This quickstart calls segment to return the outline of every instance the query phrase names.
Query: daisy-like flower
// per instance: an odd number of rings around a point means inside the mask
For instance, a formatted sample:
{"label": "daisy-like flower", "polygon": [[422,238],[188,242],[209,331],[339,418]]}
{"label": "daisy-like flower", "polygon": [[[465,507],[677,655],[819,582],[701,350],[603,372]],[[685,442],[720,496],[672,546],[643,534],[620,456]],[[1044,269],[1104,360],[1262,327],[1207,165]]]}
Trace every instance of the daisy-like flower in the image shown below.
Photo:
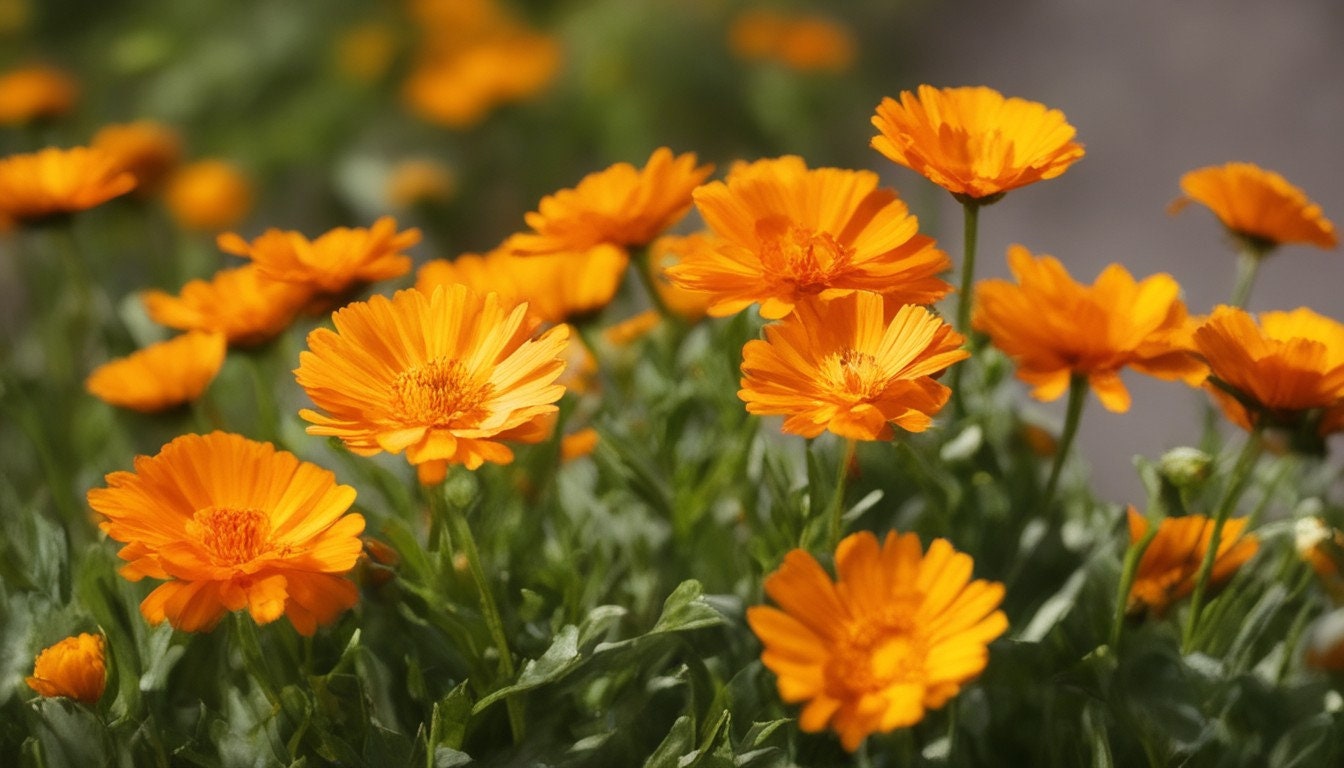
{"label": "daisy-like flower", "polygon": [[130,123],[107,125],[98,131],[91,142],[92,146],[114,156],[118,167],[131,173],[136,179],[136,193],[141,194],[156,190],[179,163],[182,156],[182,141],[178,133],[166,125],[151,120],[142,120]]}
{"label": "daisy-like flower", "polygon": [[[1215,521],[1205,516],[1190,515],[1163,519],[1140,560],[1128,597],[1127,612],[1134,613],[1149,611],[1160,617],[1175,602],[1190,594],[1194,589],[1197,575],[1210,544]],[[1255,536],[1245,532],[1247,518],[1232,518],[1224,523],[1209,580],[1209,586],[1223,583],[1257,552],[1259,544]],[[1146,535],[1149,525],[1147,519],[1131,506],[1127,511],[1128,525],[1131,542],[1138,542]]]}
{"label": "daisy-like flower", "polygon": [[26,678],[27,685],[43,697],[66,697],[88,704],[96,704],[103,694],[106,682],[105,649],[105,638],[101,635],[82,633],[64,639],[40,652],[35,661],[33,675]]}
{"label": "daisy-like flower", "polygon": [[889,532],[881,546],[870,531],[850,535],[840,542],[835,555],[837,579],[833,580],[808,552],[795,548],[764,582],[765,593],[780,607],[757,606],[747,609],[747,621],[763,645],[762,663],[776,675],[779,695],[786,703],[805,703],[798,722],[802,730],[815,733],[829,727],[838,734],[845,749],[853,752],[869,734],[915,725],[928,710],[939,708],[988,665],[987,645],[1007,629],[1007,617],[997,609],[1003,597],[1002,584],[971,579],[973,563],[968,555],[956,551],[945,539],[935,539],[925,553],[916,534]]}
{"label": "daisy-like flower", "polygon": [[715,237],[707,232],[697,232],[686,236],[666,235],[657,238],[650,246],[649,258],[655,277],[654,286],[659,295],[662,306],[689,323],[695,323],[706,316],[711,299],[710,295],[701,292],[688,290],[672,282],[666,275],[666,270],[681,261],[687,253],[713,247]]}
{"label": "daisy-like flower", "polygon": [[602,243],[623,246],[644,246],[684,215],[691,205],[691,193],[712,171],[712,165],[697,166],[694,152],[675,156],[670,149],[663,147],[654,151],[643,169],[638,169],[628,163],[619,163],[584,177],[576,187],[559,191],[542,199],[537,211],[526,214],[524,219],[533,232],[514,234],[502,247],[515,253],[530,254],[582,251]]}
{"label": "daisy-like flower", "polygon": [[64,71],[46,65],[31,65],[0,74],[0,125],[20,125],[39,120],[59,117],[68,113],[74,108],[79,89],[75,81]]}
{"label": "daisy-like flower", "polygon": [[101,150],[85,147],[66,149],[50,147],[34,153],[12,155],[0,160],[0,217],[24,221],[37,221],[51,216],[90,209],[131,190],[136,184],[135,176],[121,169],[114,157]]}
{"label": "daisy-like flower", "polygon": [[1253,242],[1261,253],[1279,244],[1304,243],[1327,249],[1334,248],[1338,242],[1334,226],[1323,214],[1320,207],[1309,199],[1303,191],[1276,173],[1247,162],[1232,162],[1221,166],[1213,166],[1192,170],[1181,177],[1180,186],[1184,195],[1172,204],[1171,212],[1177,212],[1193,201],[1206,206],[1231,233]]}
{"label": "daisy-like flower", "polygon": [[165,580],[142,601],[140,611],[152,625],[167,620],[176,629],[190,632],[211,630],[227,612],[246,609],[259,625],[286,615],[299,633],[308,636],[357,602],[358,588],[345,575],[353,568],[362,549],[363,516],[346,513],[356,497],[354,488],[336,484],[333,473],[266,444],[219,431],[208,435],[185,435],[170,442],[154,457],[137,456],[134,472],[118,471],[106,476],[107,487],[88,491],[89,505],[104,518],[100,528],[121,543],[122,575],[133,581],[146,577]]}
{"label": "daisy-like flower", "polygon": [[871,122],[879,131],[870,144],[890,160],[913,170],[960,198],[987,204],[1008,191],[1045,179],[1057,177],[1084,155],[1084,148],[1073,140],[1075,131],[1062,112],[1032,101],[1005,97],[989,87],[936,88],[921,84],[916,93],[902,91],[899,100],[884,97]]}
{"label": "daisy-like flower", "polygon": [[682,288],[710,294],[709,315],[727,316],[758,302],[763,318],[776,319],[786,316],[797,303],[810,296],[828,298],[859,290],[881,293],[900,303],[930,304],[947,294],[952,288],[937,276],[951,265],[931,239],[918,233],[918,222],[892,189],[879,188],[876,173],[828,168],[809,170],[800,157],[787,156],[739,166],[722,182],[714,182],[694,190],[695,205],[716,237],[708,246],[694,248],[665,274]]}
{"label": "daisy-like flower", "polygon": [[251,210],[254,196],[251,183],[245,174],[234,164],[218,159],[204,159],[192,163],[177,170],[168,180],[163,199],[175,220],[184,228],[197,231],[216,231],[235,226],[246,217]]}
{"label": "daisy-like flower", "polygon": [[510,463],[514,455],[503,441],[535,443],[550,435],[551,417],[565,388],[554,383],[563,371],[568,326],[556,326],[533,340],[526,305],[508,306],[495,294],[480,296],[463,285],[453,285],[428,295],[416,290],[399,291],[391,299],[381,296],[346,306],[332,315],[336,331],[320,328],[310,333],[295,377],[322,413],[306,409],[299,414],[310,423],[307,433],[339,437],[352,452],[361,455],[405,452],[424,484],[442,481],[449,464],[462,464],[474,470],[485,462]]}
{"label": "daisy-like flower", "polygon": [[479,124],[499,105],[523,100],[541,91],[554,79],[562,62],[562,48],[555,38],[519,28],[446,50],[434,51],[423,56],[404,84],[402,92],[403,99],[414,112],[426,120],[451,128],[464,129]]}
{"label": "daisy-like flower", "polygon": [[765,328],[765,340],[751,340],[744,346],[740,397],[753,415],[786,415],[783,431],[812,438],[827,430],[846,438],[861,440],[891,439],[893,424],[911,432],[924,431],[949,397],[950,390],[931,377],[970,354],[961,347],[965,339],[923,307],[888,303],[878,294],[859,292],[828,301],[816,300],[799,305],[792,315]]}
{"label": "daisy-like flower", "polygon": [[151,319],[162,325],[183,330],[198,330],[222,333],[233,346],[253,346],[269,340],[287,328],[311,297],[311,291],[305,286],[265,279],[255,265],[249,264],[242,267],[220,270],[208,281],[197,279],[188,282],[177,297],[157,289],[141,293],[142,301]]}
{"label": "daisy-like flower", "polygon": [[1180,379],[1193,386],[1202,381],[1206,369],[1189,352],[1187,315],[1178,284],[1167,274],[1157,274],[1137,282],[1122,265],[1110,264],[1090,287],[1075,283],[1057,259],[1047,256],[1035,257],[1019,244],[1009,247],[1007,258],[1018,284],[1002,280],[984,280],[977,285],[972,327],[989,335],[992,343],[1015,360],[1018,377],[1033,387],[1032,395],[1045,402],[1059,398],[1069,387],[1071,376],[1083,376],[1104,407],[1113,412],[1127,412],[1131,401],[1119,372],[1126,367],[1167,380]]}
{"label": "daisy-like flower", "polygon": [[770,8],[758,7],[741,12],[732,22],[728,35],[730,50],[738,57],[747,60],[777,61],[799,72],[821,71],[842,72],[851,66],[855,57],[855,41],[850,29],[832,19],[814,15],[787,15]]}
{"label": "daisy-like flower", "polygon": [[109,404],[142,412],[156,412],[189,402],[199,397],[214,379],[224,362],[228,342],[223,334],[200,331],[193,331],[137,351],[127,357],[105,363],[93,371],[84,383],[87,391]]}

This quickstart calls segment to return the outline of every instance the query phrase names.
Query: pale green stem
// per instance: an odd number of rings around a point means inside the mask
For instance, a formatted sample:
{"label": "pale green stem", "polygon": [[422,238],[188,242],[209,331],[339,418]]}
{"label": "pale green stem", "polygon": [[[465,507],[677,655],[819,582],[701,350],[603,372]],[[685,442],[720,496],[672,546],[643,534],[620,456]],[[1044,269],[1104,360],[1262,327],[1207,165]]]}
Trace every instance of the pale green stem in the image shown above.
{"label": "pale green stem", "polygon": [[830,520],[829,539],[832,550],[838,546],[843,530],[843,523],[844,497],[847,483],[848,471],[849,466],[855,455],[856,449],[856,441],[852,438],[848,438],[838,468],[835,487],[830,504]]}
{"label": "pale green stem", "polygon": [[1047,482],[1042,503],[1042,508],[1048,516],[1055,497],[1064,464],[1069,454],[1077,432],[1088,389],[1087,378],[1080,374],[1073,374],[1070,380],[1064,427]]}
{"label": "pale green stem", "polygon": [[1128,598],[1143,555],[1159,530],[1159,526],[1150,524],[1142,538],[1128,547],[1123,564],[1122,574],[1117,588],[1115,612],[1108,645],[1117,652],[1123,629],[1124,621],[1128,605]]}
{"label": "pale green stem", "polygon": [[1261,262],[1268,250],[1242,238],[1238,238],[1241,242],[1238,258],[1237,277],[1230,301],[1232,307],[1245,308]]}

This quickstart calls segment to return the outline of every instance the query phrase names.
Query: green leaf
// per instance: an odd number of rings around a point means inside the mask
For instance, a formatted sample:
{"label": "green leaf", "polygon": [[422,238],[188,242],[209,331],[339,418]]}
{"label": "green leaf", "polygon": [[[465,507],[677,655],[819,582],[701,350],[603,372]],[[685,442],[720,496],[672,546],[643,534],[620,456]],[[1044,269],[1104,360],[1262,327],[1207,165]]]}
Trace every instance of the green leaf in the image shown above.
{"label": "green leaf", "polygon": [[433,708],[427,744],[434,765],[438,765],[440,751],[445,749],[456,753],[464,742],[467,725],[472,711],[472,704],[467,682],[463,682],[436,703]]}
{"label": "green leaf", "polygon": [[644,768],[683,768],[681,758],[695,749],[695,721],[690,715],[683,715],[676,720],[667,735],[644,764]]}
{"label": "green leaf", "polygon": [[507,696],[535,688],[560,679],[570,672],[582,662],[578,649],[579,629],[573,625],[566,625],[556,637],[545,653],[538,659],[528,661],[524,666],[515,684],[499,689],[480,699],[472,709],[473,714],[480,712],[495,702]]}

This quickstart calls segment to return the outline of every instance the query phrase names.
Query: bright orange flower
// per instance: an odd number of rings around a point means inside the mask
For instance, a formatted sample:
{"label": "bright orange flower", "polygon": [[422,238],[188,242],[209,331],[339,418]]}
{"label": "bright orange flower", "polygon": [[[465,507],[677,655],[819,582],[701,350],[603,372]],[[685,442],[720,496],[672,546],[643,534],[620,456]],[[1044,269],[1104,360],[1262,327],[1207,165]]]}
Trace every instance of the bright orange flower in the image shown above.
{"label": "bright orange flower", "polygon": [[862,531],[842,539],[835,553],[837,578],[834,582],[811,555],[800,548],[789,552],[778,570],[765,579],[765,592],[780,608],[756,606],[747,609],[747,621],[764,646],[761,662],[777,676],[778,695],[787,703],[805,702],[798,723],[803,731],[835,730],[846,750],[854,751],[869,734],[911,726],[959,692],[962,685],[983,671],[988,661],[987,645],[1007,629],[1007,618],[998,608],[1003,596],[1003,584],[972,579],[973,560],[943,539],[935,539],[925,553],[916,534],[889,532],[881,546],[872,532]]}
{"label": "bright orange flower", "polygon": [[0,125],[19,125],[43,119],[58,117],[69,113],[74,107],[79,94],[77,84],[67,73],[52,67],[41,65],[32,65],[9,71],[0,76]]}
{"label": "bright orange flower", "polygon": [[147,577],[165,580],[142,601],[140,611],[152,625],[167,619],[175,629],[192,632],[212,629],[227,611],[247,610],[258,625],[286,616],[301,635],[313,635],[318,624],[328,624],[357,601],[357,587],[343,576],[353,568],[362,549],[363,516],[345,513],[356,498],[354,488],[336,484],[333,473],[266,444],[219,431],[208,435],[185,435],[170,442],[154,457],[137,456],[134,472],[117,471],[106,476],[107,487],[88,491],[89,505],[106,519],[99,525],[109,537],[125,544],[119,554],[127,562],[120,573],[132,581]]}
{"label": "bright orange flower", "polygon": [[64,149],[50,147],[34,153],[12,155],[0,160],[0,216],[22,221],[36,221],[50,216],[89,209],[131,190],[135,185],[135,177],[118,166],[114,157],[98,149],[83,147]]}
{"label": "bright orange flower", "polygon": [[880,187],[875,173],[828,168],[809,170],[800,157],[788,156],[735,167],[724,182],[714,182],[694,190],[695,204],[717,239],[711,246],[693,250],[665,273],[677,286],[711,295],[709,315],[731,315],[756,302],[763,317],[777,319],[786,316],[800,300],[815,295],[828,298],[859,290],[883,293],[896,302],[930,304],[947,294],[952,288],[936,276],[951,266],[948,258],[928,237],[918,234],[918,222],[894,191]]}
{"label": "bright orange flower", "polygon": [[165,194],[165,202],[177,222],[184,228],[200,231],[217,231],[235,226],[247,216],[253,206],[253,194],[251,182],[235,165],[219,159],[207,159],[194,162],[180,169],[169,179]]}
{"label": "bright orange flower", "polygon": [[591,454],[599,441],[599,435],[593,427],[585,427],[573,433],[563,436],[561,440],[561,458],[565,461],[570,461]]}
{"label": "bright orange flower", "polygon": [[1119,375],[1125,366],[1165,380],[1180,379],[1193,386],[1203,380],[1205,369],[1189,352],[1187,315],[1178,284],[1167,274],[1158,274],[1137,282],[1119,263],[1108,266],[1090,287],[1075,283],[1058,260],[1046,255],[1037,258],[1018,244],[1008,249],[1008,262],[1019,284],[1001,280],[984,280],[977,285],[972,326],[990,336],[992,343],[1015,360],[1018,377],[1033,387],[1032,395],[1045,402],[1059,398],[1068,388],[1072,375],[1084,376],[1104,407],[1113,412],[1127,412],[1131,398]]}
{"label": "bright orange flower", "polygon": [[143,120],[130,123],[106,125],[97,132],[92,141],[92,146],[113,156],[119,168],[130,172],[136,179],[136,193],[147,193],[156,189],[179,163],[182,155],[182,141],[177,132],[163,124],[147,120]]}
{"label": "bright orange flower", "polygon": [[557,40],[549,36],[518,29],[507,33],[475,40],[464,46],[423,56],[404,84],[402,93],[404,101],[419,116],[431,122],[457,129],[469,128],[479,123],[493,110],[500,105],[525,99],[541,91],[555,78],[562,61],[562,49]]}
{"label": "bright orange flower", "polygon": [[[1189,515],[1183,517],[1165,518],[1142,556],[1128,597],[1127,610],[1132,613],[1147,610],[1160,617],[1170,605],[1193,591],[1197,574],[1208,549],[1214,525],[1213,519],[1198,515]],[[1224,582],[1258,551],[1258,540],[1254,535],[1245,533],[1247,518],[1231,518],[1224,523],[1209,580],[1210,586]],[[1127,511],[1130,540],[1136,543],[1147,534],[1149,522],[1131,506]]]}
{"label": "bright orange flower", "polygon": [[301,352],[296,378],[322,413],[306,409],[299,414],[310,423],[308,433],[340,437],[352,452],[367,456],[380,452],[405,453],[425,484],[443,480],[448,464],[463,464],[474,470],[487,461],[506,465],[514,455],[501,441],[534,443],[546,438],[564,388],[554,383],[561,373],[569,327],[558,325],[533,340],[525,304],[508,309],[495,293],[480,296],[463,285],[453,285],[428,295],[416,290],[400,291],[390,300],[380,295],[348,306],[332,314],[336,331],[319,328],[308,335],[309,351]]}
{"label": "bright orange flower", "polygon": [[923,307],[911,305],[896,306],[875,293],[859,292],[828,301],[816,300],[801,304],[790,317],[765,327],[765,340],[751,340],[744,346],[740,398],[745,401],[748,412],[760,415],[785,415],[783,431],[812,438],[827,430],[847,438],[861,440],[891,439],[893,424],[912,432],[924,431],[949,397],[950,390],[931,377],[970,354],[961,348],[964,338]]}
{"label": "bright orange flower", "polygon": [[195,400],[204,392],[222,367],[228,342],[223,334],[198,331],[193,331],[134,352],[130,356],[105,363],[93,371],[85,382],[86,390],[106,403],[143,412],[160,411]]}
{"label": "bright orange flower", "polygon": [[33,675],[26,678],[28,686],[44,697],[66,697],[88,704],[96,704],[101,697],[106,683],[105,650],[104,636],[85,633],[76,636],[68,637],[40,652],[35,661]]}
{"label": "bright orange flower", "polygon": [[1008,191],[1062,174],[1070,165],[1085,155],[1083,146],[1073,141],[1075,131],[1062,112],[1021,98],[1007,98],[987,87],[936,88],[921,84],[917,95],[902,90],[899,101],[884,97],[871,123],[881,132],[870,141],[872,146],[892,161],[912,169],[953,194],[974,200],[989,201]]}
{"label": "bright orange flower", "polygon": [[1192,202],[1198,202],[1209,208],[1228,230],[1239,236],[1253,240],[1266,247],[1289,243],[1304,243],[1327,249],[1334,248],[1338,243],[1334,226],[1302,191],[1278,174],[1250,163],[1233,162],[1190,171],[1181,177],[1180,186],[1185,195],[1171,205],[1173,214]]}
{"label": "bright orange flower", "polygon": [[268,341],[288,327],[300,310],[311,299],[311,292],[304,286],[265,279],[255,265],[249,264],[242,267],[220,270],[208,281],[198,279],[187,282],[178,297],[157,289],[142,292],[142,301],[151,319],[163,325],[182,330],[199,330],[223,333],[232,346],[252,346]]}
{"label": "bright orange flower", "polygon": [[670,281],[666,274],[666,270],[681,261],[688,253],[714,247],[716,239],[709,232],[697,232],[686,236],[666,235],[657,238],[650,246],[648,257],[656,275],[655,288],[658,292],[662,305],[689,323],[694,323],[705,317],[712,299],[710,295],[696,291],[688,290]]}
{"label": "bright orange flower", "polygon": [[523,254],[539,254],[585,250],[602,243],[624,246],[644,246],[683,216],[691,205],[691,191],[712,172],[712,165],[696,166],[696,154],[690,153],[674,156],[670,149],[663,147],[654,151],[642,170],[627,163],[619,163],[583,178],[575,188],[561,190],[542,199],[537,211],[526,214],[525,221],[534,232],[515,234],[504,243],[504,249]]}

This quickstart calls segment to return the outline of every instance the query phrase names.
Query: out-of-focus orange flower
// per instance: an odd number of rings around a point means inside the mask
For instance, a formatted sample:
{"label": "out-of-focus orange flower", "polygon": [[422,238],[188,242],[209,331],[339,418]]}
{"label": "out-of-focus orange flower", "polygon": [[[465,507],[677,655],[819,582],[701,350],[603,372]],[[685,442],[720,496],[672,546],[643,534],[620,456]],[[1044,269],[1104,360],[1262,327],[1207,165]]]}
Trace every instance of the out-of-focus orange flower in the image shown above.
{"label": "out-of-focus orange flower", "polygon": [[666,270],[681,261],[686,254],[705,249],[712,249],[716,245],[714,236],[706,231],[683,236],[667,235],[658,238],[651,244],[648,257],[653,267],[655,286],[663,306],[689,323],[694,323],[706,316],[712,297],[705,293],[686,289],[672,282],[666,275]]}
{"label": "out-of-focus orange flower", "polygon": [[181,168],[169,178],[165,194],[165,202],[177,222],[185,228],[200,231],[217,231],[236,226],[250,213],[253,203],[252,183],[234,164],[218,159],[207,159],[194,162]]}
{"label": "out-of-focus orange flower", "polygon": [[1334,226],[1323,214],[1320,207],[1309,199],[1304,192],[1276,173],[1247,162],[1232,162],[1224,165],[1201,168],[1184,174],[1179,182],[1184,195],[1172,203],[1170,210],[1174,214],[1192,202],[1197,202],[1209,208],[1225,227],[1235,235],[1252,240],[1261,250],[1281,244],[1304,243],[1327,249],[1334,248],[1338,242]]}
{"label": "out-of-focus orange flower", "polygon": [[603,338],[607,343],[616,346],[626,346],[645,336],[661,323],[662,317],[658,311],[650,309],[642,312],[604,329]]}
{"label": "out-of-focus orange flower", "polygon": [[870,292],[855,292],[829,301],[818,299],[799,304],[791,316],[765,327],[765,340],[751,340],[744,346],[740,396],[751,414],[785,416],[783,431],[812,438],[827,430],[851,440],[890,440],[893,424],[911,432],[924,431],[947,400],[951,391],[931,377],[970,354],[961,347],[965,339],[925,308],[913,305],[898,305]]}
{"label": "out-of-focus orange flower", "polygon": [[[1127,609],[1130,613],[1149,611],[1160,617],[1174,603],[1193,591],[1197,575],[1212,538],[1214,521],[1199,514],[1163,519],[1140,561],[1128,596]],[[1258,540],[1253,534],[1245,533],[1247,518],[1232,518],[1224,523],[1208,584],[1213,585],[1223,583],[1258,551]],[[1126,511],[1131,542],[1138,542],[1146,535],[1149,525],[1147,519],[1131,506]]]}
{"label": "out-of-focus orange flower", "polygon": [[0,74],[0,125],[20,125],[39,120],[60,117],[70,112],[74,107],[79,95],[78,85],[70,75],[59,69],[43,65],[31,65]]}
{"label": "out-of-focus orange flower", "polygon": [[84,383],[87,391],[109,404],[142,412],[160,411],[195,400],[204,392],[222,367],[228,342],[223,334],[200,331],[192,331],[170,340],[151,345],[126,357],[103,364],[93,371]]}
{"label": "out-of-focus orange flower", "polygon": [[569,461],[586,456],[591,454],[599,441],[599,435],[593,427],[586,427],[561,438],[561,458],[565,461]]}
{"label": "out-of-focus orange flower", "polygon": [[742,12],[734,20],[729,29],[729,45],[733,53],[742,59],[777,61],[799,71],[819,71],[842,72],[852,65],[855,54],[855,42],[848,28],[832,19],[814,15],[787,15],[768,8],[753,8]]}
{"label": "out-of-focus orange flower", "polygon": [[416,159],[412,158],[395,164],[388,174],[385,193],[389,203],[393,208],[404,209],[423,203],[445,202],[453,197],[456,183],[451,169],[442,163],[431,159]]}
{"label": "out-of-focus orange flower", "polygon": [[26,678],[27,685],[43,697],[66,697],[88,704],[96,704],[102,695],[106,684],[105,640],[102,635],[83,633],[64,639],[40,652],[35,661],[33,675]]}
{"label": "out-of-focus orange flower", "polygon": [[691,204],[691,191],[712,172],[712,165],[697,166],[694,152],[675,156],[670,149],[663,147],[654,151],[642,170],[623,162],[586,176],[573,189],[564,189],[542,199],[537,211],[526,214],[525,221],[534,232],[516,234],[506,240],[503,248],[522,254],[540,254],[584,250],[603,243],[624,246],[645,246],[685,214]]}
{"label": "out-of-focus orange flower", "polygon": [[113,156],[118,167],[131,173],[136,179],[136,192],[146,194],[157,190],[169,174],[180,162],[182,155],[182,140],[176,131],[164,124],[148,120],[142,120],[130,123],[107,125],[98,131],[91,142],[92,146]]}
{"label": "out-of-focus orange flower", "polygon": [[137,456],[134,472],[117,471],[106,476],[107,487],[88,491],[89,505],[104,518],[100,526],[110,538],[123,543],[121,574],[134,582],[144,577],[165,580],[142,601],[140,611],[152,625],[167,619],[175,629],[191,632],[211,630],[227,611],[247,610],[259,625],[287,616],[300,635],[311,636],[319,624],[328,624],[357,601],[357,588],[345,575],[353,568],[362,549],[363,516],[346,513],[356,497],[354,488],[336,484],[333,473],[266,444],[219,431],[208,435],[185,435],[170,442],[154,457]]}
{"label": "out-of-focus orange flower", "polygon": [[988,279],[977,284],[972,326],[990,336],[991,342],[1015,360],[1018,377],[1033,387],[1032,396],[1045,401],[1055,400],[1067,390],[1072,376],[1083,376],[1104,407],[1113,412],[1128,411],[1130,395],[1119,374],[1126,367],[1167,380],[1180,379],[1193,386],[1201,382],[1207,370],[1192,354],[1185,306],[1179,297],[1180,287],[1168,274],[1158,274],[1137,282],[1119,263],[1108,266],[1090,287],[1074,282],[1059,261],[1049,256],[1035,257],[1019,244],[1008,249],[1008,262],[1019,283]]}
{"label": "out-of-focus orange flower", "polygon": [[933,240],[918,233],[918,222],[893,190],[878,187],[878,176],[870,172],[825,168],[809,170],[800,157],[788,156],[735,167],[724,182],[713,182],[694,190],[695,204],[716,238],[705,247],[694,248],[665,273],[675,285],[710,295],[709,315],[726,316],[759,302],[761,315],[771,320],[786,316],[797,302],[813,295],[828,298],[860,290],[882,293],[896,302],[929,304],[950,292],[951,287],[937,276],[951,265],[947,255],[935,247]]}
{"label": "out-of-focus orange flower", "polygon": [[925,553],[916,534],[889,532],[880,546],[875,535],[865,530],[842,539],[835,553],[837,578],[833,581],[812,555],[801,549],[792,550],[764,583],[765,593],[780,607],[754,606],[747,610],[748,623],[763,645],[762,663],[776,675],[778,692],[783,702],[804,704],[798,723],[802,731],[817,732],[829,727],[839,735],[843,748],[852,752],[871,734],[915,725],[929,709],[940,708],[988,665],[988,644],[1008,629],[1006,615],[998,609],[1004,595],[1003,584],[971,578],[974,562],[943,539],[934,539]]}
{"label": "out-of-focus orange flower", "polygon": [[469,128],[479,123],[498,105],[525,99],[537,93],[553,80],[560,67],[562,57],[559,42],[547,35],[518,30],[507,34],[482,39],[447,53],[438,53],[425,57],[413,70],[403,86],[403,99],[416,114],[429,121],[455,129]]}
{"label": "out-of-focus orange flower", "polygon": [[989,202],[1006,192],[1045,179],[1057,177],[1084,155],[1084,148],[1073,140],[1075,131],[1062,112],[1032,101],[1006,97],[987,87],[936,88],[921,84],[916,94],[903,90],[898,101],[889,97],[882,100],[871,123],[880,131],[871,141],[872,146],[892,161],[911,169],[952,193],[974,201]]}
{"label": "out-of-focus orange flower", "polygon": [[265,342],[286,329],[313,295],[308,288],[301,285],[270,280],[262,276],[255,265],[249,264],[242,267],[220,270],[208,281],[198,279],[187,282],[177,297],[157,289],[142,292],[142,301],[151,319],[160,324],[181,330],[196,330],[217,332],[225,335],[232,346],[251,346]]}
{"label": "out-of-focus orange flower", "polygon": [[35,153],[19,154],[0,159],[0,218],[8,218],[21,222],[35,222],[48,217],[92,208],[129,191],[136,185],[135,177],[118,166],[114,158],[101,150],[84,147],[61,149],[48,147]]}

